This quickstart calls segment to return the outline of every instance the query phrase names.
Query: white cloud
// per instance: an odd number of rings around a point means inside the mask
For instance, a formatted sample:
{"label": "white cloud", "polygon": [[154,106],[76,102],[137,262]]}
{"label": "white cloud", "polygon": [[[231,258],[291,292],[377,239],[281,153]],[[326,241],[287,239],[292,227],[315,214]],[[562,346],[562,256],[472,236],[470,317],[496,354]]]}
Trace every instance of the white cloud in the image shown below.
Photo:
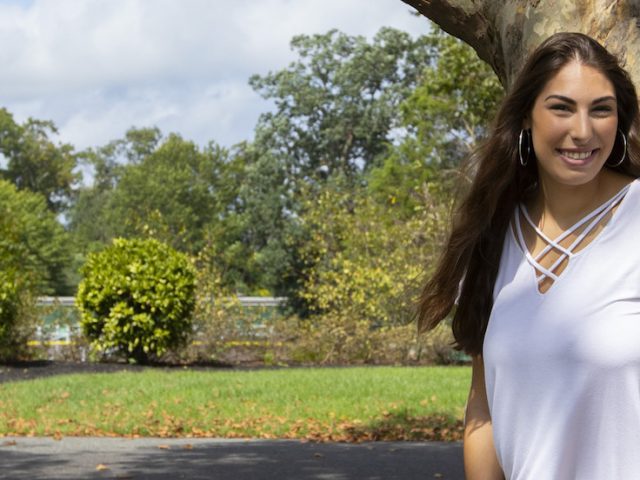
{"label": "white cloud", "polygon": [[379,0],[375,3],[352,0],[31,0],[0,3],[0,63],[4,66],[0,79],[0,105],[7,107],[20,120],[30,117],[53,120],[60,129],[62,140],[81,148],[103,144],[122,135],[131,126],[159,126],[163,132],[174,131],[201,144],[211,139],[226,146],[250,138],[259,113],[269,108],[269,104],[254,93],[247,84],[249,75],[284,68],[294,58],[288,44],[293,35],[320,33],[336,28],[352,35],[372,36],[383,26],[395,26],[416,35],[428,29],[426,20],[411,16],[409,7],[400,0]]}

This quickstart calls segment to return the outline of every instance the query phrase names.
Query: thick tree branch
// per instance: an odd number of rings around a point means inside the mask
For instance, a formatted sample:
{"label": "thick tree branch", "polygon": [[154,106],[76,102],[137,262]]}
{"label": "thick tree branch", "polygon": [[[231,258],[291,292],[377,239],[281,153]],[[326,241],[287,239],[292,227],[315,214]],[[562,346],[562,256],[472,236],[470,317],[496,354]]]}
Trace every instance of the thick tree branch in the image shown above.
{"label": "thick tree branch", "polygon": [[475,49],[479,57],[490,64],[504,85],[508,85],[515,75],[527,54],[552,33],[563,31],[576,31],[585,33],[597,39],[611,51],[620,56],[636,83],[640,87],[640,61],[636,54],[640,49],[640,0],[566,0],[559,2],[532,0],[504,0],[499,2],[494,0],[401,0],[439,25],[444,30],[466,42]]}

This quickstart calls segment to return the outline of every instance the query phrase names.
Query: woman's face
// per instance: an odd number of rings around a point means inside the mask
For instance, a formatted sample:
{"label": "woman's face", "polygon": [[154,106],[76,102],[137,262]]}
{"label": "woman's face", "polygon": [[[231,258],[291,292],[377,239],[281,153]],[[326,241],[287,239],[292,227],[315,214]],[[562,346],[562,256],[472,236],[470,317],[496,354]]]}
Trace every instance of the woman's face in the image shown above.
{"label": "woman's face", "polygon": [[614,146],[618,125],[617,105],[614,86],[604,75],[594,68],[572,61],[564,66],[545,86],[536,99],[530,115],[525,121],[525,128],[531,129],[534,152],[537,159],[539,175],[543,185],[549,182],[575,186],[590,182],[598,175],[609,156]]}

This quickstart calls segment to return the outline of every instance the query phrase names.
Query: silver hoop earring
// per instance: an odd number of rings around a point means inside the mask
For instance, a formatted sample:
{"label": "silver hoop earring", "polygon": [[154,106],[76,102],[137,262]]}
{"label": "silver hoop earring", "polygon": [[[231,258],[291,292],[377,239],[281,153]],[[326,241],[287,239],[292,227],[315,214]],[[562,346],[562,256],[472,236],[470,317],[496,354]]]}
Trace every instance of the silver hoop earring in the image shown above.
{"label": "silver hoop earring", "polygon": [[[526,167],[531,151],[530,138],[530,134],[526,129],[522,129],[519,135],[518,142],[518,150],[520,163],[522,167]],[[524,158],[523,153],[523,148],[522,143],[525,135],[526,135],[526,149],[527,147],[526,155],[526,159]]]}
{"label": "silver hoop earring", "polygon": [[612,168],[614,168],[620,166],[624,161],[626,156],[627,150],[627,141],[626,137],[623,132],[619,129],[618,130],[622,137],[624,146],[623,153],[621,158],[617,163],[613,164],[606,163],[606,165]]}

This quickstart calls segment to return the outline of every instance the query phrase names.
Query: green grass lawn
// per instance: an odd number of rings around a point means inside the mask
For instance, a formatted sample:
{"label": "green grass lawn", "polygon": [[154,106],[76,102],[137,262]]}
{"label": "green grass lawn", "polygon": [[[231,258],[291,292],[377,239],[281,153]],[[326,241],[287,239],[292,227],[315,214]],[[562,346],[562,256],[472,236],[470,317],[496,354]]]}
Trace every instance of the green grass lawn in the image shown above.
{"label": "green grass lawn", "polygon": [[470,379],[470,367],[354,367],[237,371],[177,371],[149,369],[139,372],[67,375],[19,382],[0,384],[0,435],[107,435],[130,436],[296,438],[324,441],[460,439],[462,428],[461,421]]}

